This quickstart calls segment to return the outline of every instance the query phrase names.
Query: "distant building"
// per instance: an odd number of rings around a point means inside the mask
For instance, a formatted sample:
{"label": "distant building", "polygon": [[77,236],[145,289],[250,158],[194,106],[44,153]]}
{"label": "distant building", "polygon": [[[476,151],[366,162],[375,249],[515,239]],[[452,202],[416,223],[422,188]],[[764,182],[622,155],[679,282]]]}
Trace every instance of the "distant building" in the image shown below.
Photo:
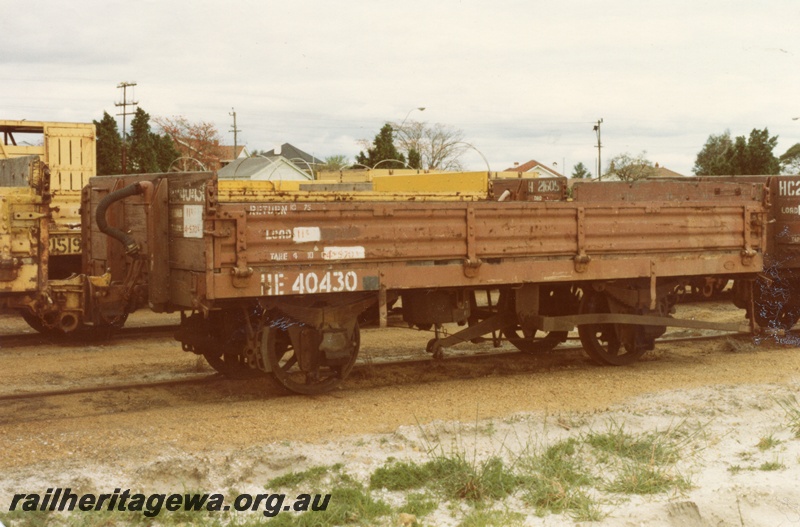
{"label": "distant building", "polygon": [[503,172],[516,172],[521,174],[523,173],[528,174],[529,177],[556,177],[563,178],[564,176],[560,173],[552,168],[545,165],[535,160],[531,160],[523,164],[516,163],[513,167],[505,169]]}
{"label": "distant building", "polygon": [[637,163],[625,165],[622,169],[622,174],[618,173],[612,162],[608,172],[602,176],[602,181],[624,181],[644,179],[663,178],[680,178],[685,177],[681,174],[661,166],[657,163],[652,166],[646,163]]}
{"label": "distant building", "polygon": [[654,167],[656,173],[652,177],[665,178],[669,178],[686,177],[681,174],[666,168],[667,167],[660,166],[657,162]]}
{"label": "distant building", "polygon": [[321,168],[326,162],[317,158],[288,143],[282,145],[262,154],[265,157],[271,158],[274,157],[282,157],[290,161],[303,169],[311,172],[315,172]]}
{"label": "distant building", "polygon": [[281,180],[296,181],[307,181],[312,179],[311,175],[289,160],[281,156],[273,157],[266,157],[256,156],[235,159],[219,170],[217,174],[220,179],[237,179],[277,181]]}
{"label": "distant building", "polygon": [[220,145],[218,150],[221,166],[225,166],[236,159],[246,158],[250,156],[250,154],[246,147],[247,146],[239,145],[235,147],[232,145]]}

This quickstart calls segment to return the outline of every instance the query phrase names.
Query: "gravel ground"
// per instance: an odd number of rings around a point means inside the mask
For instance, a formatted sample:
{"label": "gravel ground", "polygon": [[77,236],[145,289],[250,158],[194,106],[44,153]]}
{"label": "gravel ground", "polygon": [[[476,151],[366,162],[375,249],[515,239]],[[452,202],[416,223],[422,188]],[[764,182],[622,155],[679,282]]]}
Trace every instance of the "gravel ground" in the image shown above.
{"label": "gravel ground", "polygon": [[[776,399],[795,394],[800,376],[800,356],[796,347],[767,340],[753,346],[748,338],[664,344],[630,367],[604,368],[591,365],[580,351],[566,350],[540,356],[518,355],[501,359],[488,356],[489,344],[465,347],[478,352],[477,358],[422,365],[383,364],[394,356],[424,358],[424,345],[431,335],[393,328],[363,330],[362,356],[369,358],[338,391],[315,397],[285,395],[265,378],[237,382],[215,379],[203,384],[106,391],[0,403],[3,448],[0,452],[0,510],[6,509],[14,492],[41,492],[56,485],[110,492],[117,486],[146,491],[179,492],[184,489],[259,491],[271,477],[320,464],[344,463],[346,471],[363,477],[390,457],[424,456],[419,432],[431,426],[453,430],[491,426],[493,434],[472,434],[479,443],[474,452],[488,453],[498,448],[497,438],[523,434],[545,444],[566,434],[580,433],[616,422],[636,430],[660,430],[680,416],[703,422],[707,433],[705,448],[693,454],[686,470],[692,473],[693,489],[683,493],[603,501],[604,525],[788,525],[800,523],[800,500],[796,483],[800,475],[800,442],[787,431]],[[173,341],[142,341],[40,346],[3,350],[0,336],[0,395],[105,383],[122,383],[213,373],[206,365]],[[728,322],[741,321],[741,312],[721,303],[681,307],[679,315]],[[526,525],[571,525],[576,522],[565,514],[537,517],[523,507]],[[443,506],[420,522],[427,525],[459,524],[459,513]],[[769,433],[780,441],[774,451],[741,457]],[[759,456],[779,459],[783,469],[768,472],[748,469],[762,461]],[[0,327],[7,334],[23,329],[17,319],[2,317]],[[131,324],[163,323],[152,315],[136,315]]]}

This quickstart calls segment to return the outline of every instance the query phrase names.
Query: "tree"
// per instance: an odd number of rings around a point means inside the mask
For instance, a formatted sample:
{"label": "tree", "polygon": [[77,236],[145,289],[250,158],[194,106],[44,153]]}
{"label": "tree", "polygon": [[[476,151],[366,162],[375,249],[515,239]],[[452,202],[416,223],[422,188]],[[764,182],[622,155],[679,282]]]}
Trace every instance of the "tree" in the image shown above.
{"label": "tree", "polygon": [[796,143],[785,152],[784,154],[780,156],[779,161],[782,169],[782,173],[787,174],[800,174],[800,143]]}
{"label": "tree", "polygon": [[753,129],[748,139],[741,135],[732,140],[729,129],[719,135],[710,135],[707,141],[697,156],[693,170],[696,175],[749,175],[778,174],[781,165],[778,159],[773,155],[773,150],[777,144],[778,136],[770,137],[767,127],[763,130]]}
{"label": "tree", "polygon": [[583,164],[584,163],[580,162],[574,166],[572,176],[572,178],[577,179],[587,179],[591,178],[591,174],[588,170]]}
{"label": "tree", "polygon": [[[774,148],[777,146],[778,136],[770,137],[767,127],[763,130],[752,129],[744,151],[744,156],[739,160],[741,168],[741,174],[747,175],[778,174],[780,170],[780,164],[778,159],[773,153]],[[737,141],[741,138],[737,137]]]}
{"label": "tree", "polygon": [[173,139],[176,148],[182,157],[191,158],[198,161],[208,170],[215,170],[220,168],[224,153],[220,143],[221,137],[214,124],[202,121],[195,123],[189,121],[186,117],[179,116],[171,117],[155,117],[154,121],[163,133],[168,135]]}
{"label": "tree", "polygon": [[416,169],[422,169],[422,158],[420,152],[413,148],[408,149],[408,162],[409,168]]}
{"label": "tree", "polygon": [[320,168],[320,171],[338,171],[348,167],[350,163],[346,155],[333,155],[325,158],[324,163]]}
{"label": "tree", "polygon": [[173,162],[177,160],[181,156],[176,148],[172,139],[167,135],[160,136],[153,132],[152,137],[156,158],[156,162],[159,172],[167,172],[172,168]]}
{"label": "tree", "polygon": [[734,174],[732,162],[734,148],[734,144],[729,132],[731,131],[727,130],[723,134],[717,135],[710,135],[703,148],[698,154],[692,171],[698,176],[709,175],[719,175]]}
{"label": "tree", "polygon": [[109,175],[121,173],[121,155],[122,145],[116,120],[104,111],[101,121],[93,121],[96,128],[97,143],[96,144],[96,165],[97,175]]}
{"label": "tree", "polygon": [[128,164],[130,169],[130,173],[148,173],[159,172],[158,163],[153,136],[149,123],[150,115],[141,108],[138,107],[131,122],[131,131],[129,139],[130,145],[128,153]]}
{"label": "tree", "polygon": [[[408,154],[409,158],[409,165],[415,168],[423,168],[423,165],[430,169],[447,170],[461,170],[462,166],[459,160],[460,156],[470,147],[463,142],[463,132],[458,129],[454,129],[439,123],[429,127],[425,122],[409,121],[400,125],[392,124],[396,132],[400,150]],[[420,157],[420,163],[416,167],[411,161],[411,151],[416,152]]]}
{"label": "tree", "polygon": [[645,158],[646,152],[642,152],[636,157],[632,156],[628,153],[619,154],[610,160],[609,167],[604,175],[604,178],[613,178],[615,177],[621,181],[633,181],[646,178],[655,175],[656,171],[652,163]]}
{"label": "tree", "polygon": [[[371,167],[375,167],[380,162],[387,161],[381,164],[381,168],[402,168],[405,164],[405,156],[398,151],[394,144],[393,137],[393,129],[391,125],[387,123],[382,127],[380,131],[375,137],[373,141],[373,147],[367,149],[367,154],[361,151],[356,158],[356,163]],[[388,160],[395,160],[394,164]]]}

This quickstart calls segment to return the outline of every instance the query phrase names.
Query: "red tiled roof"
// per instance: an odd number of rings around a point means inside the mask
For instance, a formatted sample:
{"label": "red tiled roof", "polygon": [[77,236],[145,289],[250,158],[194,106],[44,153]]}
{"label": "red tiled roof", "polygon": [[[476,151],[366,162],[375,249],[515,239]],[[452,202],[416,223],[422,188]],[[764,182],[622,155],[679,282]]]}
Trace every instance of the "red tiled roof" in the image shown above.
{"label": "red tiled roof", "polygon": [[508,168],[504,171],[509,172],[529,172],[537,167],[542,167],[542,169],[546,171],[554,174],[560,177],[563,177],[559,172],[535,160],[531,160],[515,167]]}

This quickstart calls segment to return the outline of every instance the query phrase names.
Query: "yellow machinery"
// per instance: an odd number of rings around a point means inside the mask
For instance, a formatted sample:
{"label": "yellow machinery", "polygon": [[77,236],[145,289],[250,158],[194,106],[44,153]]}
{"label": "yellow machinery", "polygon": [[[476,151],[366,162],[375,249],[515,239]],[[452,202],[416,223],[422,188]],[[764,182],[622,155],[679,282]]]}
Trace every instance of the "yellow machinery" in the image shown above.
{"label": "yellow machinery", "polygon": [[[81,190],[96,173],[96,137],[95,126],[90,123],[76,123],[0,120],[0,160],[34,155],[50,169],[49,193],[51,194],[49,232],[49,278],[63,278],[81,271],[81,247],[80,208]],[[0,182],[0,198],[20,190],[9,190],[8,182]],[[0,219],[5,227],[6,220]]]}
{"label": "yellow machinery", "polygon": [[49,174],[46,166],[34,155],[7,160],[0,160],[0,185],[2,189],[0,196],[0,307],[18,308],[27,305],[47,286],[47,256],[49,192]]}

